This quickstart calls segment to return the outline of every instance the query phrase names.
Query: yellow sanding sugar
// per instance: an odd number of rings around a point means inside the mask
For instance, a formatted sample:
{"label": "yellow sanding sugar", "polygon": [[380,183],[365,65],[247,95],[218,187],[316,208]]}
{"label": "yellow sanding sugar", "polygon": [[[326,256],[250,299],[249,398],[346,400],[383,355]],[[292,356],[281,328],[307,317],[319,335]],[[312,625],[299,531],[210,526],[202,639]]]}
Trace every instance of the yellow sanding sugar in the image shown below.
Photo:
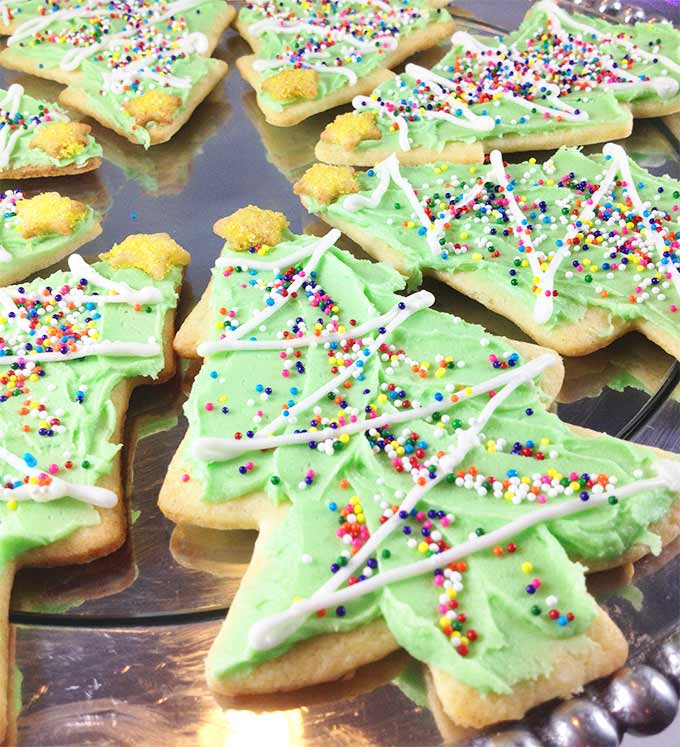
{"label": "yellow sanding sugar", "polygon": [[54,121],[40,125],[30,143],[30,149],[40,149],[52,157],[61,159],[74,157],[82,153],[86,146],[91,128],[87,124],[76,122]]}
{"label": "yellow sanding sugar", "polygon": [[63,196],[56,192],[46,192],[31,198],[18,201],[16,207],[17,215],[21,223],[20,228],[23,238],[27,239],[52,233],[67,235],[72,233],[77,222],[83,218],[88,209],[86,205],[82,203]]}
{"label": "yellow sanding sugar", "polygon": [[157,233],[153,234],[138,234],[130,235],[119,244],[115,245],[109,252],[100,255],[100,258],[117,268],[135,268],[143,271],[155,279],[159,280],[165,277],[171,268],[178,265],[185,266],[190,263],[190,255],[166,233]]}
{"label": "yellow sanding sugar", "polygon": [[339,196],[359,191],[359,185],[354,175],[354,170],[347,166],[334,166],[318,163],[308,169],[303,176],[294,186],[294,193],[311,196],[319,203],[327,204],[336,200]]}
{"label": "yellow sanding sugar", "polygon": [[123,105],[126,112],[135,118],[136,123],[144,128],[150,121],[161,124],[171,124],[175,113],[181,104],[181,98],[161,90],[153,89],[128,101]]}
{"label": "yellow sanding sugar", "polygon": [[321,136],[324,141],[340,145],[346,148],[353,148],[363,140],[379,140],[381,136],[376,124],[376,113],[372,111],[360,112],[351,112],[340,115],[326,127]]}
{"label": "yellow sanding sugar", "polygon": [[317,73],[311,69],[293,69],[282,71],[264,80],[262,84],[262,90],[278,101],[292,100],[298,98],[313,99],[317,96],[318,86]]}
{"label": "yellow sanding sugar", "polygon": [[240,209],[231,215],[221,219],[214,224],[214,232],[227,241],[229,248],[235,251],[243,251],[255,246],[272,246],[279,243],[283,232],[288,226],[288,221],[283,213],[263,209],[250,205]]}

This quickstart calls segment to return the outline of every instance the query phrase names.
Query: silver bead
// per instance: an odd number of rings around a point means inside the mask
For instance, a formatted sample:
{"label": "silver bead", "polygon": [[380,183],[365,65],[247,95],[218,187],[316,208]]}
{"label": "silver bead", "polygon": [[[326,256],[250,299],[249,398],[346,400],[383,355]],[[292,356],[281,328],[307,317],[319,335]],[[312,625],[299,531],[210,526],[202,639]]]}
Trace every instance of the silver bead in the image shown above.
{"label": "silver bead", "polygon": [[654,655],[652,659],[652,664],[676,684],[680,688],[680,640],[675,640],[671,639],[663,644]]}
{"label": "silver bead", "polygon": [[582,698],[578,698],[563,703],[553,711],[543,731],[544,740],[554,747],[591,747],[595,744],[599,747],[618,747],[620,742],[617,725],[607,711],[596,703]]}
{"label": "silver bead", "polygon": [[625,729],[635,735],[652,735],[663,731],[674,719],[678,709],[678,697],[670,682],[660,673],[647,665],[642,665],[632,668],[626,667],[613,678],[605,694],[605,702],[610,712]]}

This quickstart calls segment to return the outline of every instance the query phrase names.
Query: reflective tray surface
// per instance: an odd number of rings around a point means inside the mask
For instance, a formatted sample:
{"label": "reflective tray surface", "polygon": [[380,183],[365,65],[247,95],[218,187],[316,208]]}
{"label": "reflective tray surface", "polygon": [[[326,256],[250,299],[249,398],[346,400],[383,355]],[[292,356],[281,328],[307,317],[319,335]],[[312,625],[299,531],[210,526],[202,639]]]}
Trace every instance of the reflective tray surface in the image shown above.
{"label": "reflective tray surface", "polygon": [[[16,711],[10,742],[27,747],[60,747],[68,745],[259,746],[396,747],[402,745],[489,744],[488,738],[457,729],[431,705],[421,667],[400,652],[342,682],[283,696],[218,703],[204,684],[203,660],[234,595],[250,557],[255,534],[175,527],[160,514],[155,503],[167,466],[186,429],[182,408],[198,366],[182,361],[175,379],[160,387],[137,390],[128,413],[124,459],[131,523],[127,544],[112,556],[86,566],[22,571],[16,580],[11,604],[17,675],[14,680]],[[145,152],[94,124],[95,135],[104,146],[105,164],[94,174],[24,183],[27,193],[55,189],[107,211],[102,237],[82,250],[86,257],[98,254],[129,233],[167,231],[193,254],[180,306],[180,320],[194,306],[208,282],[209,270],[222,243],[212,232],[213,221],[249,203],[286,212],[295,231],[324,232],[324,226],[305,212],[290,185],[313,160],[313,148],[322,129],[338,112],[322,114],[289,130],[267,125],[233,62],[250,48],[230,29],[215,53],[231,65],[225,81],[201,105],[188,125],[169,143]],[[566,359],[566,380],[558,399],[558,413],[566,421],[680,452],[680,365],[643,337],[629,334],[606,350],[578,359]],[[657,558],[647,558],[631,569],[592,576],[589,585],[630,640],[632,661],[650,660],[662,642],[680,633],[680,544],[675,542]],[[639,121],[624,146],[649,170],[680,177],[679,121]],[[461,0],[453,10],[460,29],[498,34],[518,24],[529,6],[526,0]],[[437,305],[504,336],[527,339],[513,324],[432,280],[427,287],[437,296]],[[662,16],[680,23],[679,0],[651,0],[628,9],[624,3],[583,0],[572,5],[617,19],[635,17],[642,7],[649,18]],[[61,87],[22,74],[0,73],[2,86],[21,81],[29,94],[55,99]],[[679,719],[662,734],[647,738],[624,735],[623,746],[680,744]],[[553,706],[546,706],[526,722],[539,736]],[[443,47],[417,56],[421,64],[433,63],[444,51]],[[361,255],[359,248],[343,238],[344,246]],[[602,694],[596,683],[586,693]]]}

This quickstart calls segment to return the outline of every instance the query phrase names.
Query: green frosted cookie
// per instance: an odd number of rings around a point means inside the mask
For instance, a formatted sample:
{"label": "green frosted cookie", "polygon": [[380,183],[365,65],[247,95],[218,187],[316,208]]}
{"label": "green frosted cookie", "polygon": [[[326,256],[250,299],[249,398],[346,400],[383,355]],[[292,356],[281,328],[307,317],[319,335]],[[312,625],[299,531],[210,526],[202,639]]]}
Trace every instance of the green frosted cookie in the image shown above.
{"label": "green frosted cookie", "polygon": [[124,542],[126,527],[119,462],[124,419],[130,392],[137,385],[171,377],[175,363],[168,346],[179,289],[188,255],[165,234],[131,236],[102,257],[102,261],[89,265],[78,255],[70,255],[68,269],[18,286],[0,287],[0,597],[0,715],[0,731],[4,731],[7,694],[8,623],[7,609],[14,570],[22,566],[59,565],[86,562],[111,552]]}
{"label": "green frosted cookie", "polygon": [[290,233],[283,215],[248,207],[215,224],[226,243],[214,268],[210,289],[181,329],[174,345],[181,353],[205,358],[185,408],[190,428],[172,463],[161,494],[160,508],[176,522],[220,528],[259,528],[260,535],[251,564],[207,661],[208,681],[215,691],[236,695],[290,690],[340,677],[400,646],[430,667],[441,704],[457,724],[475,726],[520,716],[530,707],[557,695],[566,695],[623,663],[626,647],[621,634],[585,590],[582,561],[592,568],[611,567],[662,545],[657,531],[677,532],[670,515],[680,487],[680,466],[673,457],[592,432],[574,431],[546,409],[560,388],[560,358],[542,348],[488,335],[482,328],[429,308],[435,299],[425,290],[403,297],[403,279],[388,267],[359,260],[335,247],[338,230],[319,239]]}
{"label": "green frosted cookie", "polygon": [[472,167],[442,163],[412,167],[400,166],[394,155],[364,173],[353,173],[349,167],[313,166],[295,186],[306,207],[359,242],[369,254],[390,264],[417,283],[424,273],[433,275],[517,323],[537,341],[568,355],[582,355],[604,346],[627,331],[636,328],[675,357],[680,356],[680,233],[680,183],[670,178],[652,176],[629,159],[621,146],[605,144],[602,154],[590,157],[573,148],[563,148],[541,165],[534,160],[504,165],[500,152],[494,150],[488,164]]}
{"label": "green frosted cookie", "polygon": [[340,1],[298,0],[251,0],[240,10],[237,25],[239,31],[250,44],[255,53],[239,59],[237,64],[243,76],[256,90],[258,104],[270,123],[282,126],[293,125],[314,114],[350,101],[354,95],[369,92],[390,75],[386,71],[418,51],[435,45],[453,32],[456,25],[438,0],[402,0],[393,3],[371,0]]}
{"label": "green frosted cookie", "polygon": [[132,3],[103,4],[93,1],[60,0],[46,7],[43,3],[27,3],[15,8],[11,2],[4,10],[14,14],[8,29],[7,47],[0,55],[0,63],[7,67],[68,84],[60,99],[63,104],[90,116],[132,141],[146,146],[166,141],[187,121],[196,107],[226,73],[226,63],[210,57],[222,33],[236,14],[223,0],[136,0]]}
{"label": "green frosted cookie", "polygon": [[393,152],[406,164],[427,163],[439,158],[458,162],[480,160],[483,153],[498,147],[506,152],[530,151],[618,139],[631,133],[633,117],[659,116],[680,110],[680,33],[668,22],[642,22],[631,25],[609,23],[601,19],[569,14],[549,0],[534,4],[520,28],[503,38],[474,37],[464,31],[453,34],[451,50],[431,69],[409,63],[402,73],[381,84],[370,95],[353,98],[354,114],[342,115],[323,132],[316,153],[319,160],[341,164],[372,165]]}

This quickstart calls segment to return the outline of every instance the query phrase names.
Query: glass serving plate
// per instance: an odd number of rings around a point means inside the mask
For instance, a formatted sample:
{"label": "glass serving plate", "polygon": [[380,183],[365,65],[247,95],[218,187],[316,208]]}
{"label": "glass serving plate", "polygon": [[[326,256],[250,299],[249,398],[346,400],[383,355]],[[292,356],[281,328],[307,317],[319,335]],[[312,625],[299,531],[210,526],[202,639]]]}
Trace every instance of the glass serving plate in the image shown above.
{"label": "glass serving plate", "polygon": [[[234,595],[250,557],[255,534],[176,527],[161,515],[155,503],[167,466],[186,429],[181,409],[198,367],[183,360],[175,379],[160,387],[137,390],[129,409],[123,460],[131,520],[128,542],[117,553],[86,566],[22,571],[16,578],[11,606],[12,634],[15,642],[14,715],[9,741],[26,747],[76,745],[230,745],[342,746],[475,744],[539,744],[554,705],[541,708],[520,727],[534,729],[492,737],[459,730],[445,718],[431,698],[420,665],[400,652],[340,682],[274,697],[218,703],[205,686],[202,662]],[[313,160],[313,148],[322,129],[338,112],[325,113],[288,130],[268,126],[255,104],[255,95],[235,71],[234,59],[250,50],[233,30],[226,32],[216,54],[231,65],[228,75],[172,141],[146,152],[94,124],[94,133],[104,147],[105,163],[97,172],[76,177],[22,183],[28,193],[55,189],[107,211],[103,236],[81,251],[90,258],[130,233],[167,231],[193,254],[180,305],[181,320],[199,299],[222,242],[211,232],[214,221],[249,203],[286,212],[293,230],[324,231],[323,225],[305,212],[290,185]],[[644,338],[633,333],[594,355],[566,360],[566,379],[556,408],[564,420],[671,450],[680,446],[680,365]],[[646,660],[680,628],[679,542],[658,557],[590,579],[591,589],[627,635],[633,661]],[[680,177],[680,127],[676,121],[640,120],[624,146],[647,169]],[[464,1],[453,10],[460,28],[478,33],[499,33],[517,26],[529,6],[524,0]],[[432,280],[428,286],[438,299],[437,308],[449,310],[498,334],[527,339],[513,324]],[[2,86],[19,81],[29,94],[55,100],[59,85],[6,71],[0,75]],[[581,9],[620,20],[641,17],[642,8],[582,0]],[[643,6],[648,16],[664,16],[680,23],[678,0],[655,0]],[[674,745],[680,741],[680,722],[648,743]],[[433,63],[444,51],[443,47],[418,55],[420,64]],[[625,735],[623,745],[637,745],[637,738]],[[596,697],[602,690],[596,684],[586,691]],[[344,247],[362,253],[345,239]]]}

